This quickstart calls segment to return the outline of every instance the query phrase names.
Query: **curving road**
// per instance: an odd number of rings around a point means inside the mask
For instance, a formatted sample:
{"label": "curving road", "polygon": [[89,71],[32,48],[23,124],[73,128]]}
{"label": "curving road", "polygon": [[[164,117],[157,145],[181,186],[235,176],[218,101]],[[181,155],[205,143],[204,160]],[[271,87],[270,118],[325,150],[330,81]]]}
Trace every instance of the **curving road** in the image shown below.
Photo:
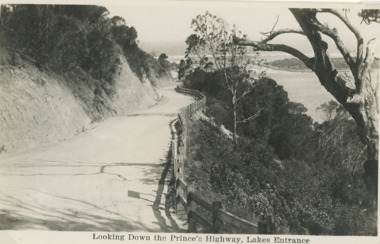
{"label": "curving road", "polygon": [[93,129],[63,142],[12,155],[1,155],[0,160],[0,229],[15,230],[44,230],[89,231],[168,232],[181,232],[184,228],[183,223],[175,218],[169,211],[166,197],[167,185],[170,175],[167,159],[171,136],[169,124],[175,117],[180,108],[192,103],[192,98],[176,93],[172,87],[158,90],[164,96],[159,104],[142,112],[109,119],[99,124]]}

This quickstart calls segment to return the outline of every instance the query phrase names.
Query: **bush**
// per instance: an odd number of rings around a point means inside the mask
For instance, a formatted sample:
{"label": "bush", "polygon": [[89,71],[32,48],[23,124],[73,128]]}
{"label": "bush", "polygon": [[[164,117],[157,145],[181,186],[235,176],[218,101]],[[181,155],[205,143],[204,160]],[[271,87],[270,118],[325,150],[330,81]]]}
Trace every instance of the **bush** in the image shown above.
{"label": "bush", "polygon": [[[321,124],[313,123],[312,119],[305,114],[306,108],[301,104],[290,102],[286,92],[273,80],[264,77],[251,93],[242,99],[238,107],[238,112],[243,118],[253,114],[260,108],[264,109],[256,119],[238,126],[238,143],[235,149],[232,141],[222,137],[218,129],[202,123],[194,126],[202,128],[197,132],[189,134],[194,146],[192,155],[188,155],[190,163],[193,155],[197,155],[198,164],[202,165],[202,177],[198,179],[199,184],[212,186],[207,190],[220,195],[226,208],[244,218],[257,222],[258,214],[267,213],[273,214],[278,233],[325,235],[376,235],[376,223],[366,209],[366,202],[362,199],[368,199],[368,192],[362,177],[364,173],[360,164],[364,161],[365,151],[356,134],[355,123],[344,114],[344,109],[332,103],[320,106],[324,113],[328,113],[329,120]],[[220,81],[218,72],[207,72],[200,70],[195,70],[185,76],[184,83],[188,88],[197,89],[207,95],[207,115],[213,117],[218,125],[222,124],[230,131],[232,126],[230,96]]]}
{"label": "bush", "polygon": [[[346,171],[342,169],[341,173],[332,171],[329,167],[315,167],[311,164],[296,159],[278,160],[275,151],[267,144],[259,140],[251,140],[247,138],[240,138],[238,148],[234,149],[232,141],[221,136],[217,128],[212,127],[205,122],[201,122],[191,127],[189,134],[190,139],[188,147],[191,152],[187,154],[189,166],[187,174],[192,176],[191,181],[198,182],[203,195],[213,195],[217,193],[222,201],[225,209],[245,219],[255,222],[260,214],[273,214],[277,229],[277,233],[322,235],[373,235],[376,228],[366,216],[358,201],[354,201],[353,195],[359,193],[358,189],[352,190],[348,188],[337,196],[334,191],[343,190],[351,180],[343,175]],[[211,188],[203,187],[210,184]]]}

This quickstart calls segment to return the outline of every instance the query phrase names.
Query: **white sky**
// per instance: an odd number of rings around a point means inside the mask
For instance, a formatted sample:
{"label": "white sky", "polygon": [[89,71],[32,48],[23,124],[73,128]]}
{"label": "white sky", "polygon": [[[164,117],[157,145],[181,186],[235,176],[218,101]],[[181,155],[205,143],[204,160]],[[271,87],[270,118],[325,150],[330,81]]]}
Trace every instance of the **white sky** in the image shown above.
{"label": "white sky", "polygon": [[[127,24],[135,27],[138,33],[138,40],[144,43],[163,41],[183,41],[192,33],[190,28],[191,20],[199,14],[203,14],[207,11],[225,19],[230,25],[235,24],[242,32],[247,34],[249,39],[258,40],[262,37],[259,33],[271,30],[276,18],[276,14],[280,16],[276,29],[285,28],[299,28],[298,24],[287,8],[290,6],[279,3],[254,3],[250,1],[239,2],[225,1],[220,2],[210,1],[163,1],[159,0],[151,1],[141,0],[139,1],[114,1],[103,5],[110,11],[111,16],[118,15],[122,17],[126,20]],[[328,7],[348,8],[347,6],[353,7],[348,14],[368,39],[380,35],[380,24],[372,24],[370,27],[365,24],[360,25],[360,19],[357,15],[359,5],[353,5],[345,4],[343,5],[329,5]],[[330,27],[336,27],[349,48],[354,52],[356,39],[340,21],[334,16],[327,14],[323,14],[320,19],[322,23],[328,23]],[[311,51],[308,43],[305,38],[296,34],[290,34],[276,38],[276,42],[293,45],[303,51]],[[314,7],[311,5],[303,5],[306,7]],[[331,41],[330,47],[335,46]],[[380,4],[376,6],[380,9]],[[293,6],[301,6],[299,4]]]}
{"label": "white sky", "polygon": [[290,16],[286,8],[279,9],[267,8],[266,11],[257,11],[254,5],[246,3],[238,3],[234,4],[228,3],[211,3],[198,2],[194,3],[186,2],[161,2],[151,2],[141,1],[128,4],[128,0],[124,5],[105,5],[110,11],[112,15],[118,15],[124,17],[128,25],[135,26],[139,33],[141,40],[184,40],[187,36],[191,34],[190,24],[192,19],[199,14],[203,14],[207,10],[212,13],[225,19],[231,24],[236,23],[243,31],[250,32],[255,32],[258,26],[253,21],[260,19],[260,24],[262,28],[272,25],[275,20],[275,15],[277,11],[284,15]]}
{"label": "white sky", "polygon": [[[68,0],[64,1],[50,0],[0,0],[0,2],[12,3],[79,4],[93,4],[105,6],[110,12],[111,16],[116,15],[123,17],[129,26],[134,26],[138,33],[138,39],[142,44],[146,44],[156,42],[184,42],[188,36],[192,33],[190,26],[191,20],[199,14],[203,14],[207,11],[225,19],[230,25],[234,24],[252,40],[260,40],[261,37],[260,32],[265,32],[271,30],[275,21],[276,15],[280,16],[276,29],[285,28],[299,28],[297,23],[289,11],[287,7],[312,7],[321,6],[321,2],[332,2],[328,0],[311,1],[303,0],[292,0],[298,2],[291,5],[280,2],[286,2],[280,0],[276,2],[265,1],[260,3],[249,0],[220,0],[216,1],[186,0],[94,0]],[[363,8],[364,4],[352,4],[356,2],[372,2],[372,4],[368,4],[364,7],[380,8],[380,2],[361,0],[334,0],[335,4],[329,3],[322,3],[323,7],[340,8],[350,8],[349,15],[363,33],[367,40],[377,36],[380,41],[380,24],[373,24],[369,26],[365,24],[359,25],[360,19],[357,15],[359,7]],[[325,14],[324,18],[320,19],[322,23],[328,22],[330,27],[337,27],[337,28],[348,48],[355,53],[356,39],[340,21],[335,17]],[[275,39],[275,43],[284,43],[295,47],[305,52],[311,52],[309,44],[305,37],[295,34],[291,34],[281,36]],[[338,51],[331,48],[336,46],[326,37],[325,40],[329,41],[330,52],[335,53]],[[319,5],[314,2],[319,2]]]}

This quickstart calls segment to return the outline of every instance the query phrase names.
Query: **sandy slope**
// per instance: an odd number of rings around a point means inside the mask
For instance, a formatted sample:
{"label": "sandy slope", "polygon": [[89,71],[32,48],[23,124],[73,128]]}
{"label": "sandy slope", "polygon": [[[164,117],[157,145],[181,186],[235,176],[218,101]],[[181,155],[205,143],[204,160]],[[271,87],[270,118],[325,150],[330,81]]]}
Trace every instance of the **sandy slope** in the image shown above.
{"label": "sandy slope", "polygon": [[[125,115],[134,111],[138,111],[152,106],[156,103],[157,95],[151,83],[154,82],[160,87],[174,84],[172,77],[165,77],[152,81],[146,80],[140,80],[132,70],[123,55],[119,56],[120,64],[115,71],[113,78],[115,92],[109,97],[105,90],[100,88],[100,83],[83,70],[79,68],[71,70],[59,75],[46,68],[40,70],[33,64],[17,55],[17,65],[8,65],[12,60],[10,52],[0,46],[0,152],[16,152],[69,138],[87,129],[91,121],[104,119],[116,115]],[[98,96],[94,93],[96,89]]]}
{"label": "sandy slope", "polygon": [[91,120],[88,116],[78,100],[74,96],[68,87],[64,85],[65,81],[60,77],[50,72],[41,72],[35,66],[28,65],[24,68],[0,65],[0,147],[4,147],[6,151],[10,152],[33,147],[46,143],[72,137],[88,125]]}
{"label": "sandy slope", "polygon": [[[0,229],[29,230],[45,229],[56,230],[69,230],[88,231],[93,230],[112,231],[177,232],[184,228],[180,221],[176,221],[165,206],[166,183],[169,178],[168,169],[165,165],[171,136],[169,124],[175,117],[179,109],[191,103],[192,98],[175,93],[172,87],[158,91],[165,97],[157,106],[139,113],[109,119],[97,125],[94,129],[81,134],[73,138],[57,144],[42,147],[21,153],[4,155],[0,157]],[[140,198],[128,197],[128,191],[140,192]]]}

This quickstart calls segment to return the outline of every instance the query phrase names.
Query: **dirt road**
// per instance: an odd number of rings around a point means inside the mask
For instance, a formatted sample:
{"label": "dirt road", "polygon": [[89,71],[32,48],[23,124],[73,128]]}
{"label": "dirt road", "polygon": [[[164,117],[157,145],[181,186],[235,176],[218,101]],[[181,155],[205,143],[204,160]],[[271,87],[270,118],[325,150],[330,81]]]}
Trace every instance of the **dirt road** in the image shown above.
{"label": "dirt road", "polygon": [[170,177],[166,162],[171,138],[169,123],[175,118],[179,109],[191,103],[192,98],[175,93],[173,88],[159,90],[164,97],[158,105],[144,111],[126,116],[112,118],[96,125],[96,127],[73,138],[59,143],[12,155],[1,155],[0,160],[0,229],[23,230],[103,231],[154,232],[181,232],[184,228],[183,223],[175,218],[166,205],[167,182]]}

